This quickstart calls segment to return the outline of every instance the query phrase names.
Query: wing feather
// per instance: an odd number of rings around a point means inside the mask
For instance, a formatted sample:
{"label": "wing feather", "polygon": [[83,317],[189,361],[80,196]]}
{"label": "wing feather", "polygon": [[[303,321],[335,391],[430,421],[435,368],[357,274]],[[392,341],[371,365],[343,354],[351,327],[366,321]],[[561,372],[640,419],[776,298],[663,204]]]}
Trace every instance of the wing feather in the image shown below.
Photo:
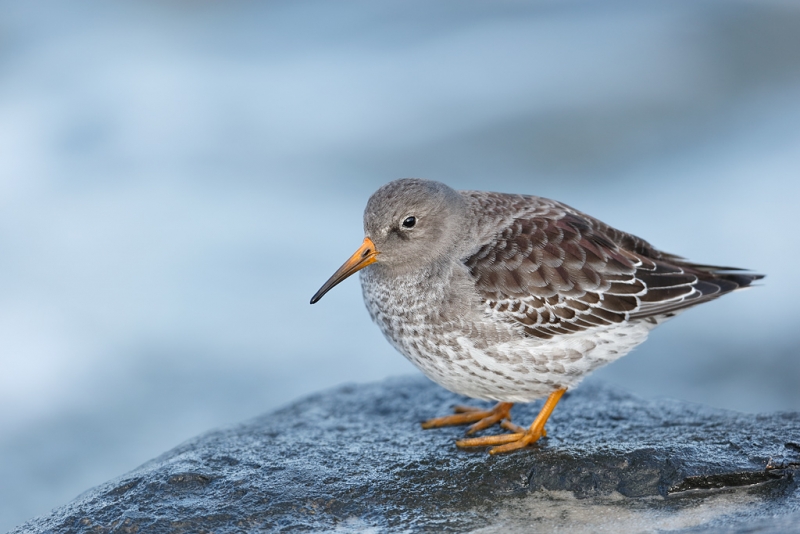
{"label": "wing feather", "polygon": [[492,193],[464,192],[477,206],[476,212],[485,215],[484,227],[496,229],[486,233],[484,244],[463,260],[474,280],[476,290],[486,304],[488,311],[520,327],[526,334],[541,338],[573,333],[630,320],[661,316],[711,299],[738,288],[744,287],[763,276],[741,270],[690,263],[675,255],[660,252],[643,239],[620,231],[563,204],[542,198]]}

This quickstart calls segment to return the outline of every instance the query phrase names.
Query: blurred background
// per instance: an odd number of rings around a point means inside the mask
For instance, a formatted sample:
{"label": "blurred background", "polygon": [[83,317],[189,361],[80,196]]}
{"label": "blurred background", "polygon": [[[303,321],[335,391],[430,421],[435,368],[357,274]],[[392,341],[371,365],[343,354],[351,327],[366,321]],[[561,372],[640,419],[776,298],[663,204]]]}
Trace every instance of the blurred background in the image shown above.
{"label": "blurred background", "polygon": [[695,308],[655,331],[646,345],[592,377],[647,397],[666,396],[744,412],[800,410],[798,235],[793,222],[800,193],[800,3],[762,0],[497,1],[275,2],[14,2],[0,0],[0,532],[66,502],[90,487],[127,471],[198,433],[253,417],[321,388],[417,371],[385,342],[365,311],[355,276],[312,307],[308,298],[362,242],[361,212],[370,194],[386,181],[407,176],[434,178],[457,188],[526,193],[557,198],[660,247],[702,262],[751,268],[769,274],[762,286]]}

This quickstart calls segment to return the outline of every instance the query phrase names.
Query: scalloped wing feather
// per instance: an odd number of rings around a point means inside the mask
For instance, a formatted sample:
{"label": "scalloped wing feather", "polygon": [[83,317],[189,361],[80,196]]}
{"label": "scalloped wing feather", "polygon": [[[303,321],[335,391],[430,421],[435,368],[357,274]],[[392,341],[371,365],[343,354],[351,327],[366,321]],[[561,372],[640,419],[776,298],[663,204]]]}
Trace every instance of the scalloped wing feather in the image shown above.
{"label": "scalloped wing feather", "polygon": [[660,252],[644,240],[616,229],[558,202],[537,197],[474,192],[463,193],[478,204],[484,228],[502,228],[499,232],[486,235],[485,243],[464,261],[475,281],[475,287],[491,314],[517,325],[528,335],[545,339],[630,320],[663,316],[708,300],[749,284],[763,276],[734,269],[692,264],[677,256]]}

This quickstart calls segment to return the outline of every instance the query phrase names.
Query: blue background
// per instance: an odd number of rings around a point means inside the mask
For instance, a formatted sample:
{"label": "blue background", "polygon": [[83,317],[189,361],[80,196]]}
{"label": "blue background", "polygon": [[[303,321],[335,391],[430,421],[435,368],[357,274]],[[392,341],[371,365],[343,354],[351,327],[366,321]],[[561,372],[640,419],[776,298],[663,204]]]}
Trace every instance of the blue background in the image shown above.
{"label": "blue background", "polygon": [[800,191],[800,4],[757,0],[570,1],[202,2],[173,1],[121,3],[82,0],[69,2],[0,2],[0,531],[66,502],[93,485],[118,475],[200,432],[249,418],[321,388],[417,371],[385,342],[366,314],[356,279],[346,281],[312,308],[307,300],[360,244],[362,208],[372,191],[391,179],[409,176],[437,179],[457,188],[526,193],[557,198],[656,245],[700,262],[747,267],[769,274],[762,286],[699,307],[662,326],[636,352],[592,376],[645,396],[668,396],[740,411],[800,410],[797,214]]}

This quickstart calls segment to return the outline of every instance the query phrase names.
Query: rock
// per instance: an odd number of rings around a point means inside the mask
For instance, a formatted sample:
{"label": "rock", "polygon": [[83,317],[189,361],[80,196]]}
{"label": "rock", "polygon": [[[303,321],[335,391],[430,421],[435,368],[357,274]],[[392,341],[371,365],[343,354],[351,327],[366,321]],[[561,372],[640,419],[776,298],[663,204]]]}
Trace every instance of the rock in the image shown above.
{"label": "rock", "polygon": [[[727,532],[800,530],[800,491],[795,475],[800,469],[800,414],[745,415],[669,400],[646,401],[599,384],[587,384],[566,395],[548,423],[549,436],[525,451],[493,458],[484,451],[458,451],[453,441],[464,433],[460,427],[422,431],[419,421],[448,413],[453,404],[469,402],[417,376],[342,388],[310,396],[283,409],[231,428],[214,431],[189,441],[120,478],[93,489],[51,513],[20,526],[12,532],[202,532],[363,530],[485,532],[547,530],[591,531],[603,528],[629,531],[723,529]],[[513,413],[518,424],[530,424],[541,403],[516,406]]]}

